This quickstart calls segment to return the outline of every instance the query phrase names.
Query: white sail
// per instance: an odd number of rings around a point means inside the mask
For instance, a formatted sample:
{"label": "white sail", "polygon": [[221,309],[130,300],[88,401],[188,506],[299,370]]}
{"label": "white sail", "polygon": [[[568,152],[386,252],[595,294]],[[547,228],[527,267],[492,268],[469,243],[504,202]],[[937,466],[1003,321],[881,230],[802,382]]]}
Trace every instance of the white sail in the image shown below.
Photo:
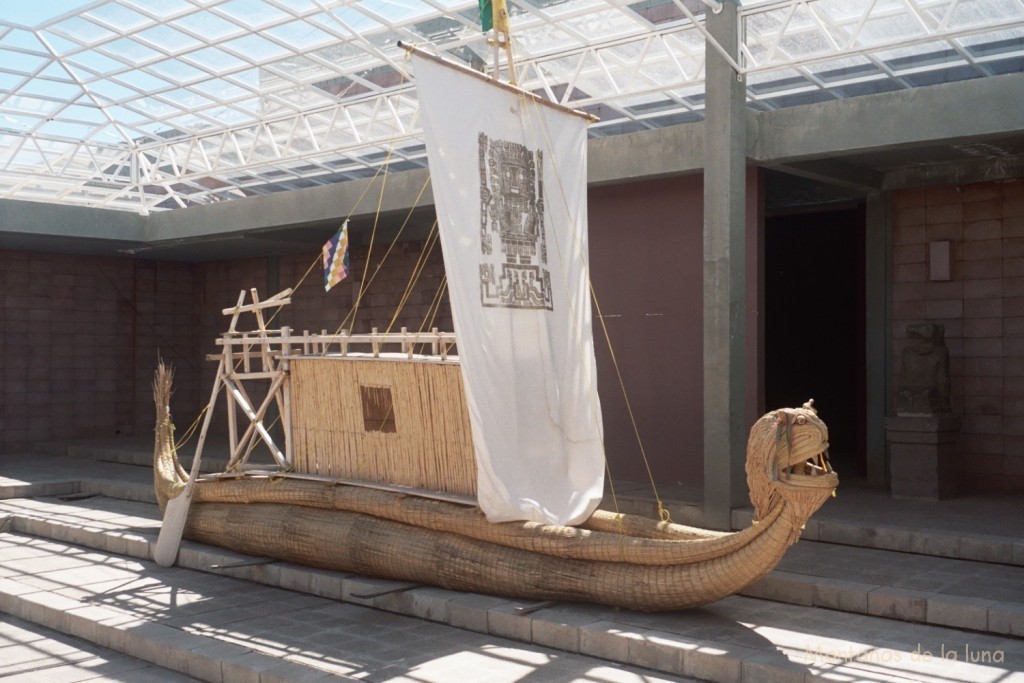
{"label": "white sail", "polygon": [[575,524],[587,519],[600,502],[603,488],[604,460],[601,413],[597,391],[588,275],[586,177],[586,118],[540,101],[471,71],[413,54],[413,64],[446,269],[478,467],[478,502],[490,521],[527,520],[560,524]]}

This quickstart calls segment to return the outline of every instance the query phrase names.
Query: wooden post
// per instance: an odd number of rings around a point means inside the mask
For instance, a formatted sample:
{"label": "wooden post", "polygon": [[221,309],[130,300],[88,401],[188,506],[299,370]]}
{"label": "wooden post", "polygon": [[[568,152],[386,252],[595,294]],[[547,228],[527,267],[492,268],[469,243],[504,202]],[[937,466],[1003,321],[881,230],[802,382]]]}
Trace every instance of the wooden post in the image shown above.
{"label": "wooden post", "polygon": [[[229,392],[225,392],[228,427],[229,443],[230,452],[233,452],[237,445],[237,421],[236,408],[232,394]],[[222,366],[222,372],[229,375],[234,373],[233,348],[231,334],[225,333],[223,337]],[[212,404],[207,410],[213,410]]]}
{"label": "wooden post", "polygon": [[191,466],[188,480],[185,489],[174,498],[167,502],[161,527],[153,553],[153,558],[158,565],[165,567],[173,565],[176,559],[190,504],[195,481],[199,474],[202,453],[212,416],[217,395],[225,380],[225,359],[222,355],[217,371],[217,376],[214,383]]}
{"label": "wooden post", "polygon": [[291,432],[291,400],[289,367],[290,342],[287,342],[287,349],[285,340],[291,337],[291,328],[283,326],[281,330],[282,342],[282,356],[279,362],[278,368],[284,378],[281,389],[282,401],[279,402],[279,408],[281,412],[282,428],[285,450],[284,456],[288,467],[293,464],[293,456]]}
{"label": "wooden post", "polygon": [[[260,343],[260,353],[263,372],[273,369],[273,362],[269,352],[269,344],[267,336],[265,322],[260,308],[254,308],[253,313],[256,319],[258,332]],[[260,304],[258,293],[256,288],[251,288],[251,293],[253,306],[256,307]]]}
{"label": "wooden post", "polygon": [[[245,292],[243,289],[240,294],[234,310],[235,310],[228,328],[228,333],[234,333],[238,319],[239,310],[243,303],[245,298]],[[225,314],[229,314],[229,311],[224,311]]]}

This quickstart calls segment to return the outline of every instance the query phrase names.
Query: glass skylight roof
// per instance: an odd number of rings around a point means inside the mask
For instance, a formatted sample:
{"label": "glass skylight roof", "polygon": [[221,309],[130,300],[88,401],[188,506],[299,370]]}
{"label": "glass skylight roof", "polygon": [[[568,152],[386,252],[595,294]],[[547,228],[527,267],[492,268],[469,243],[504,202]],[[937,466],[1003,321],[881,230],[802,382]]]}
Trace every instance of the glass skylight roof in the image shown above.
{"label": "glass skylight roof", "polygon": [[[3,4],[0,10],[0,197],[142,211],[176,208],[371,176],[382,162],[406,168],[425,166],[413,76],[396,40],[429,45],[448,57],[482,69],[492,52],[479,28],[476,0],[49,0]],[[768,109],[1024,70],[1024,0],[783,0],[748,3],[741,8],[742,60],[751,108]],[[703,117],[704,13],[712,10],[697,0],[509,0],[520,85],[599,116],[591,135],[608,135],[695,121]]]}

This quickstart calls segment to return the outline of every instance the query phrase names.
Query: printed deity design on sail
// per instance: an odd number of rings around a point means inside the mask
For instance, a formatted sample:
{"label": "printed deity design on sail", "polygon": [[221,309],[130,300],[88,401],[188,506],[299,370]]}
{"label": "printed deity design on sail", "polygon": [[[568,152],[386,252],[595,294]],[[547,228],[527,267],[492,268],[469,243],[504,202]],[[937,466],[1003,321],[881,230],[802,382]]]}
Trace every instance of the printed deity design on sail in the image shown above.
{"label": "printed deity design on sail", "polygon": [[[543,174],[543,151],[528,149],[524,144],[489,138],[485,133],[479,133],[479,161],[481,201],[480,220],[481,253],[480,280],[481,304],[486,307],[553,310],[550,272],[547,268],[547,249],[544,219]],[[494,253],[494,232],[500,241],[500,253]]]}

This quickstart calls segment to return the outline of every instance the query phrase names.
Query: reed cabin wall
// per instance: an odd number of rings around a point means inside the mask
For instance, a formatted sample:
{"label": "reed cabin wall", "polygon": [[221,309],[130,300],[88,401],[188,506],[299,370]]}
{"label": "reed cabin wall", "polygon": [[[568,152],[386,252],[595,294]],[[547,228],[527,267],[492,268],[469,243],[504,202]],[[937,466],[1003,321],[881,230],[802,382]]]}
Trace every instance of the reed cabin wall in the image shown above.
{"label": "reed cabin wall", "polygon": [[341,477],[471,496],[477,495],[477,474],[469,416],[458,362],[404,358],[399,354],[371,359],[354,354],[349,358],[308,356],[291,360],[293,467],[296,472],[333,478]]}

